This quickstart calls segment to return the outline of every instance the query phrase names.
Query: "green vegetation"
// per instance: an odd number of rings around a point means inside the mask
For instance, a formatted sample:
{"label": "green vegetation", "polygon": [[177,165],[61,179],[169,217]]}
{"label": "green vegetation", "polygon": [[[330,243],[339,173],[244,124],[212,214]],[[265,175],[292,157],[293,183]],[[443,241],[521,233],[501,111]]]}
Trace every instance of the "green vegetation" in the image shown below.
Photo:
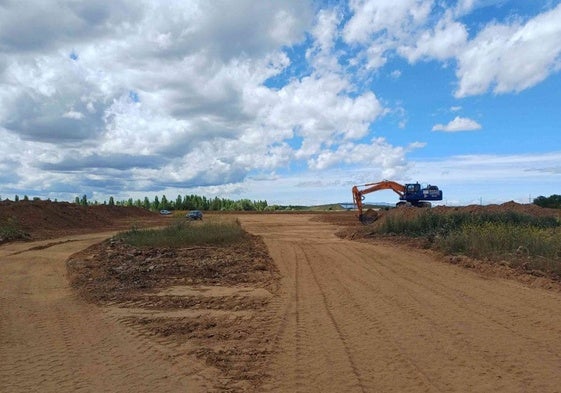
{"label": "green vegetation", "polygon": [[22,230],[18,222],[15,219],[9,218],[0,223],[0,242],[9,241],[28,238],[30,236]]}
{"label": "green vegetation", "polygon": [[561,226],[559,219],[551,216],[539,217],[513,212],[472,214],[466,213],[437,214],[430,211],[428,211],[414,219],[406,218],[388,218],[379,229],[381,233],[393,233],[417,237],[420,236],[433,236],[437,235],[444,236],[459,230],[468,225],[476,226],[480,226],[488,224],[498,224],[516,227],[556,228]]}
{"label": "green vegetation", "polygon": [[554,194],[548,197],[540,196],[539,197],[534,199],[533,203],[541,207],[550,208],[555,208],[560,209],[561,207],[561,195]]}
{"label": "green vegetation", "polygon": [[390,218],[378,228],[378,233],[423,237],[427,238],[427,246],[441,250],[449,254],[460,254],[480,259],[499,260],[509,260],[513,266],[523,266],[527,269],[544,271],[561,276],[561,221],[555,217],[537,217],[513,212],[470,214],[464,213],[442,214],[427,212],[413,219],[401,218]]}
{"label": "green vegetation", "polygon": [[458,229],[439,239],[437,244],[446,251],[452,253],[460,253],[479,258],[487,257],[498,258],[513,253],[528,256],[561,259],[561,233],[560,229],[544,228],[528,225],[521,226],[505,223],[495,223],[489,222],[476,225],[472,224],[465,225]]}
{"label": "green vegetation", "polygon": [[222,245],[235,243],[241,241],[246,238],[246,233],[241,227],[238,220],[232,219],[228,220],[224,219],[219,221],[191,222],[192,221],[179,220],[167,227],[160,229],[138,229],[134,228],[126,232],[121,233],[117,237],[122,239],[128,244],[139,247],[167,247],[176,248],[205,245]]}

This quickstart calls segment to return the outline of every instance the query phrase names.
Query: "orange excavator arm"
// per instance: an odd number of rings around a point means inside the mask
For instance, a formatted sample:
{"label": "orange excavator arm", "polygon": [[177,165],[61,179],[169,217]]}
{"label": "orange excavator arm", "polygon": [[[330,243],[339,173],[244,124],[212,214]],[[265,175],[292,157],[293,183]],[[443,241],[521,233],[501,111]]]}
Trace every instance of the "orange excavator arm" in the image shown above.
{"label": "orange excavator arm", "polygon": [[[393,181],[385,180],[380,182],[374,183],[370,183],[358,186],[354,186],[352,189],[353,199],[354,204],[357,206],[359,218],[362,222],[363,214],[363,203],[364,195],[370,193],[381,190],[390,189],[397,193],[402,198],[406,190],[404,185],[395,182]],[[368,187],[363,189],[359,189],[359,187]]]}

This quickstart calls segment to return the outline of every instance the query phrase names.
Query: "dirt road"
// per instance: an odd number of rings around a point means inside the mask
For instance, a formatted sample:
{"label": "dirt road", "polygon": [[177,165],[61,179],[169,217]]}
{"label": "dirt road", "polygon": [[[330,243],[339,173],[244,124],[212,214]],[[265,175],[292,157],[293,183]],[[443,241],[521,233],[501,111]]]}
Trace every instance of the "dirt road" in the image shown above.
{"label": "dirt road", "polygon": [[[483,278],[465,269],[439,262],[420,251],[340,240],[333,235],[335,227],[316,221],[306,215],[244,215],[239,218],[246,229],[263,237],[283,276],[281,294],[273,299],[270,341],[274,355],[270,362],[269,379],[259,391],[288,392],[561,392],[561,295],[510,281]],[[46,242],[9,244],[0,247],[0,392],[193,392],[206,391],[188,360],[125,326],[109,311],[84,302],[73,294],[65,278],[65,260],[71,254],[108,236],[100,234],[59,239],[60,243]]]}
{"label": "dirt road", "polygon": [[185,392],[197,387],[197,381],[189,378],[185,371],[166,358],[166,354],[150,342],[128,330],[109,314],[100,309],[77,298],[67,284],[65,261],[70,255],[110,236],[110,232],[101,234],[75,236],[51,241],[9,244],[0,247],[0,391],[4,393],[28,392]]}
{"label": "dirt road", "polygon": [[252,232],[263,236],[268,247],[284,278],[282,301],[278,301],[279,323],[274,339],[279,351],[272,363],[272,380],[265,390],[288,392],[561,392],[561,298],[559,294],[526,287],[515,282],[495,279],[485,279],[465,269],[436,261],[419,251],[345,241],[335,238],[332,227],[312,221],[306,216],[272,216],[264,218],[253,216],[241,218],[244,226]]}

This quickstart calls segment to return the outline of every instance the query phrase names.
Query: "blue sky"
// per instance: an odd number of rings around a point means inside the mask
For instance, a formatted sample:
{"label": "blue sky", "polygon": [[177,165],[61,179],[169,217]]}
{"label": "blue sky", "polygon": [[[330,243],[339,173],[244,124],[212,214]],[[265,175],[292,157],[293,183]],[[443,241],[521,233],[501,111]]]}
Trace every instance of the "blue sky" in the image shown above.
{"label": "blue sky", "polygon": [[[444,191],[444,204],[455,205],[478,203],[526,202],[540,195],[560,194],[561,176],[561,1],[479,0],[225,1],[77,1],[0,1],[0,197],[13,199],[15,194],[67,200],[86,194],[90,200],[124,199],[165,194],[168,198],[193,193],[214,197],[262,199],[281,204],[316,204],[351,201],[351,186],[384,179],[435,184]],[[397,196],[388,190],[368,196],[369,201],[396,202]]]}

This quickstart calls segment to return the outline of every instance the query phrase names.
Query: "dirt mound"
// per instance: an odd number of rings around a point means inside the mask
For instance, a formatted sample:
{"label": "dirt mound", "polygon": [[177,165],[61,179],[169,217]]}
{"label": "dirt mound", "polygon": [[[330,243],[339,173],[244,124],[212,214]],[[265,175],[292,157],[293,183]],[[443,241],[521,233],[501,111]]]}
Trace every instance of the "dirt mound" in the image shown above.
{"label": "dirt mound", "polygon": [[[177,356],[193,356],[207,366],[219,371],[213,383],[216,391],[240,392],[261,391],[260,386],[267,378],[268,361],[272,352],[272,342],[267,324],[274,316],[268,304],[279,289],[280,275],[260,237],[247,234],[241,242],[221,247],[207,246],[180,248],[150,248],[134,247],[114,238],[98,244],[72,256],[66,263],[71,284],[85,299],[100,304],[108,305],[124,324],[149,339],[168,344],[175,349]],[[185,342],[189,343],[188,349],[180,349]]]}
{"label": "dirt mound", "polygon": [[88,230],[110,228],[122,220],[143,219],[160,216],[141,208],[103,205],[89,206],[81,206],[73,203],[45,201],[21,201],[15,202],[6,200],[0,202],[0,225],[12,227],[14,231],[17,230],[25,238],[39,239],[66,234],[73,232],[82,232]]}

